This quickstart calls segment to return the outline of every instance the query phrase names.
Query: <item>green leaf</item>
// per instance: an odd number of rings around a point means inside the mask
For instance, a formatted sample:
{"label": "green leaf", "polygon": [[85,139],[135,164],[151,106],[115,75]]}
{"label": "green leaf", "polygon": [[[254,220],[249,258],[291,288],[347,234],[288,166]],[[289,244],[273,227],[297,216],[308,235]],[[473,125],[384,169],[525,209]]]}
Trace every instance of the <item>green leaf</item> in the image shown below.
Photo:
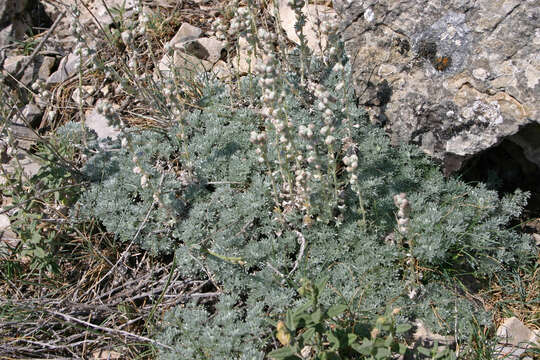
{"label": "green leaf", "polygon": [[46,257],[46,254],[44,250],[40,247],[36,247],[33,251],[34,256],[35,256],[42,259]]}
{"label": "green leaf", "polygon": [[428,349],[424,347],[420,346],[418,347],[417,348],[418,352],[422,354],[423,355],[427,356],[431,356],[431,351]]}
{"label": "green leaf", "polygon": [[339,347],[340,340],[339,342],[339,340],[332,331],[330,331],[326,333],[329,341],[332,346],[333,349],[335,349]]}
{"label": "green leaf", "polygon": [[315,287],[318,291],[320,293],[324,290],[329,279],[329,277],[327,276],[325,276],[315,283]]}
{"label": "green leaf", "polygon": [[401,324],[398,324],[396,327],[396,333],[399,334],[404,333],[408,331],[412,328],[412,325],[405,323]]}
{"label": "green leaf", "polygon": [[376,359],[389,359],[391,356],[391,351],[387,348],[378,348],[376,353],[375,356]]}
{"label": "green leaf", "polygon": [[39,232],[35,231],[36,232],[33,232],[31,236],[30,241],[33,244],[38,244],[41,240],[41,234],[40,236]]}
{"label": "green leaf", "polygon": [[319,307],[311,316],[311,318],[315,324],[320,323],[323,318],[323,313]]}
{"label": "green leaf", "polygon": [[336,304],[332,306],[327,310],[327,314],[329,318],[333,318],[338,316],[345,312],[348,308],[346,305],[342,304]]}
{"label": "green leaf", "polygon": [[392,335],[391,334],[385,339],[384,344],[385,346],[390,347],[394,341],[394,339]]}
{"label": "green leaf", "polygon": [[304,304],[300,305],[295,311],[295,315],[298,314],[302,314],[306,313],[308,309],[312,306],[312,302],[310,301],[309,301]]}
{"label": "green leaf", "polygon": [[296,330],[296,325],[295,323],[294,314],[292,310],[288,310],[286,314],[285,324],[289,330],[294,331]]}
{"label": "green leaf", "polygon": [[406,352],[408,348],[407,347],[405,344],[400,344],[402,343],[398,344],[399,348],[400,349],[398,351],[400,355],[404,355]]}
{"label": "green leaf", "polygon": [[361,344],[355,343],[350,346],[356,351],[363,355],[370,355],[373,349],[373,344],[370,340],[366,339],[364,339],[364,340]]}
{"label": "green leaf", "polygon": [[293,350],[290,346],[288,346],[273,351],[268,354],[268,357],[272,359],[278,360],[283,359],[300,359],[300,358],[296,356],[294,351]]}
{"label": "green leaf", "polygon": [[316,332],[316,329],[314,328],[309,328],[302,334],[302,338],[306,341],[308,341],[312,339]]}
{"label": "green leaf", "polygon": [[348,333],[347,335],[348,345],[350,346],[357,340],[358,336],[356,334],[352,333]]}

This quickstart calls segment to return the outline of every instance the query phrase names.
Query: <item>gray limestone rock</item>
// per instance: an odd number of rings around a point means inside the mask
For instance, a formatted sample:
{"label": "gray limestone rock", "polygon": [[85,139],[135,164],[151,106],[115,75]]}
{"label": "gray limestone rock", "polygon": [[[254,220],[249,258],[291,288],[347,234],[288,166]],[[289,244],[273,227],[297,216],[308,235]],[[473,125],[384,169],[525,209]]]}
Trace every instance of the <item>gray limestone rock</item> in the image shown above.
{"label": "gray limestone rock", "polygon": [[523,354],[535,345],[539,345],[540,338],[531,330],[527,327],[516,317],[506,318],[503,324],[501,324],[497,330],[497,335],[499,339],[499,343],[495,350],[497,358],[502,359],[533,359],[530,357],[524,357]]}
{"label": "gray limestone rock", "polygon": [[34,127],[37,127],[41,121],[43,115],[43,111],[36,104],[30,103],[25,106],[22,112],[23,115],[25,119],[25,122]]}
{"label": "gray limestone rock", "polygon": [[[427,153],[443,161],[447,173],[458,170],[465,160],[508,139],[520,147],[528,161],[540,167],[540,136],[529,136],[532,127],[535,133],[540,133],[540,6],[536,0],[481,0],[475,1],[455,0],[439,2],[426,0],[358,0],[354,1],[334,0],[334,7],[341,18],[341,29],[349,57],[353,59],[354,85],[362,103],[369,108],[374,122],[385,123],[394,143],[409,142],[419,144]],[[528,124],[528,131],[520,132]]]}
{"label": "gray limestone rock", "polygon": [[[20,79],[20,82],[30,87],[36,79],[47,80],[51,74],[51,70],[55,63],[55,58],[47,56],[37,56],[26,67]],[[15,75],[24,65],[30,57],[21,55],[15,55],[6,58],[4,62],[3,69],[4,76],[8,74]]]}
{"label": "gray limestone rock", "polygon": [[92,110],[88,110],[85,115],[85,126],[95,131],[99,139],[105,139],[109,138],[113,140],[117,138],[120,131],[117,127],[110,125],[106,117],[98,112],[97,109],[101,101],[98,101],[97,105]]}
{"label": "gray limestone rock", "polygon": [[196,57],[202,60],[206,60],[212,63],[215,63],[221,59],[225,58],[226,54],[223,53],[226,51],[223,43],[220,41],[214,38],[203,37],[198,39],[177,44],[175,47],[180,50],[188,54]]}
{"label": "gray limestone rock", "polygon": [[[74,53],[72,53],[67,56],[63,58],[60,62],[58,69],[47,79],[46,83],[54,85],[62,82],[68,79],[72,76],[76,74],[80,67],[80,57]],[[83,66],[85,65],[83,62]]]}
{"label": "gray limestone rock", "polygon": [[203,30],[197,27],[193,26],[188,23],[183,23],[180,28],[172,39],[168,43],[171,48],[178,44],[197,39],[203,34]]}
{"label": "gray limestone rock", "polygon": [[19,29],[20,27],[15,24],[20,16],[24,11],[26,7],[28,0],[2,0],[0,3],[0,48],[1,48],[10,43],[13,37],[17,39],[21,35]]}

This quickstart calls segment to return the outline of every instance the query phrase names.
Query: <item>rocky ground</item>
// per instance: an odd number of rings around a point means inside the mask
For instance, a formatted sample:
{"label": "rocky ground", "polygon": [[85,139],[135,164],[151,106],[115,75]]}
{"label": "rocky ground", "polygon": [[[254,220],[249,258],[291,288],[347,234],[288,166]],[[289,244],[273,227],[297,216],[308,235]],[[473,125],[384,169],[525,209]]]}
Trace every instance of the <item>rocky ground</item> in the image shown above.
{"label": "rocky ground", "polygon": [[[540,64],[538,58],[540,33],[537,26],[539,7],[532,2],[511,1],[496,9],[481,0],[468,13],[487,20],[474,27],[461,8],[443,9],[451,15],[438,19],[436,9],[420,2],[403,12],[384,1],[329,2],[307,5],[307,44],[316,53],[326,40],[317,32],[316,19],[336,19],[341,23],[348,50],[356,62],[357,89],[361,103],[370,109],[373,120],[387,127],[394,140],[418,143],[427,152],[440,160],[449,173],[465,169],[479,177],[488,173],[481,166],[487,159],[497,165],[496,171],[510,187],[525,186],[538,192],[539,159],[538,114]],[[93,72],[92,62],[80,56],[81,52],[103,51],[103,28],[115,29],[119,14],[114,9],[124,5],[121,17],[128,22],[135,13],[133,1],[112,0],[108,1],[6,0],[0,4],[0,67],[4,84],[2,97],[7,109],[0,121],[3,137],[0,144],[3,173],[0,180],[6,188],[10,175],[21,169],[21,179],[29,179],[47,164],[36,155],[36,146],[47,142],[50,133],[68,121],[83,121],[86,127],[95,131],[104,146],[118,135],[119,129],[109,123],[100,108],[108,101],[130,125],[144,127],[159,126],[154,118],[123,92],[122,84]],[[139,321],[154,313],[153,296],[166,291],[180,298],[203,296],[203,285],[172,277],[171,284],[154,280],[171,270],[132,248],[110,249],[103,238],[96,233],[73,242],[73,253],[80,251],[86,241],[94,241],[94,247],[108,255],[64,265],[62,271],[73,271],[72,275],[44,286],[38,284],[14,285],[4,273],[0,302],[7,310],[11,299],[24,304],[16,311],[29,312],[37,303],[47,309],[40,319],[24,314],[28,322],[0,324],[0,333],[6,341],[0,347],[0,356],[44,356],[62,352],[93,359],[131,358],[141,347],[137,345],[127,346],[125,341],[151,343]],[[249,73],[260,59],[249,53],[247,40],[241,36],[235,47],[229,47],[213,24],[216,20],[227,16],[223,2],[215,0],[159,0],[144,2],[143,12],[150,18],[159,18],[159,27],[148,37],[154,41],[151,54],[144,54],[147,64],[147,76],[158,80],[174,67],[184,69],[187,77],[196,72],[211,72],[224,82]],[[539,338],[538,308],[531,314],[516,308],[517,317],[498,314],[501,358],[517,358],[526,350],[518,344]],[[3,261],[13,261],[13,250],[24,245],[10,227],[19,207],[6,190],[3,195],[0,225]],[[300,43],[294,29],[294,12],[282,1],[264,12],[271,22],[279,20],[291,46]],[[48,209],[44,220],[35,225],[46,227],[66,220],[65,207]],[[540,243],[540,223],[536,210],[532,210],[522,227]],[[135,257],[137,270],[133,279],[122,279],[123,260],[127,253]],[[42,331],[34,341],[24,341],[24,335],[46,327],[45,321],[58,324],[56,332],[48,340]],[[427,342],[442,338],[419,326],[418,336]],[[77,333],[62,323],[69,323],[96,330],[93,334]],[[424,21],[434,24],[420,32],[417,20],[423,10]],[[105,277],[95,278],[91,270],[97,267],[107,269]],[[159,303],[160,311],[176,304],[174,299]],[[79,34],[83,31],[96,36],[84,38],[89,42],[82,46]],[[459,52],[451,52],[451,41],[461,41]],[[78,29],[72,9],[74,4],[79,5]],[[484,49],[475,55],[472,64],[467,58],[474,48]],[[446,42],[438,43],[432,39],[445,35]],[[22,256],[15,261],[25,264],[29,258]],[[495,289],[496,296],[504,297],[503,289]],[[493,56],[500,41],[504,49]],[[500,37],[498,32],[514,35],[510,38]],[[141,304],[136,310],[124,304]],[[517,26],[521,31],[503,30]],[[384,18],[380,23],[373,19]]]}

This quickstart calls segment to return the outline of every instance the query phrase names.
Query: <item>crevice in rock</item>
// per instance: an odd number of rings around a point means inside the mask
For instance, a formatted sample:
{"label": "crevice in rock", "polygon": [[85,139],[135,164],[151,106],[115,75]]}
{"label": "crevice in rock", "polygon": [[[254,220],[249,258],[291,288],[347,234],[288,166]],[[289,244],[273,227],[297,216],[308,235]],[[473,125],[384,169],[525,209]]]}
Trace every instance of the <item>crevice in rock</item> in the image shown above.
{"label": "crevice in rock", "polygon": [[52,26],[53,22],[46,12],[44,6],[41,2],[37,0],[29,1],[29,2],[26,8],[30,17],[31,21],[32,30],[34,34],[40,33],[45,31]]}
{"label": "crevice in rock", "polygon": [[[522,128],[517,134],[512,137],[505,139],[497,145],[480,153],[473,157],[465,161],[460,171],[455,174],[468,182],[483,182],[487,184],[488,188],[498,191],[501,195],[514,192],[517,188],[531,193],[526,210],[529,214],[535,217],[540,215],[540,172],[540,168],[535,162],[531,161],[531,154],[526,154],[528,150],[521,146],[528,144],[522,140],[540,131],[540,125],[536,124],[531,124]],[[520,141],[520,145],[515,141],[514,137]]]}

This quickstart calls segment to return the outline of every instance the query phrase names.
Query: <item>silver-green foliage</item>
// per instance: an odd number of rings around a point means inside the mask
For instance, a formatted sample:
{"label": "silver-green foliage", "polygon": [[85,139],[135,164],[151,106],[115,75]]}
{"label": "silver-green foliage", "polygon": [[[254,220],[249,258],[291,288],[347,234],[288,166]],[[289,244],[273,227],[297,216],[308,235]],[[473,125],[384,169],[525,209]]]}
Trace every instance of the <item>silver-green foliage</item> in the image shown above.
{"label": "silver-green foliage", "polygon": [[[445,179],[440,172],[417,148],[410,146],[392,147],[383,131],[371,125],[350,94],[346,97],[332,90],[341,78],[331,71],[322,67],[320,80],[333,95],[346,101],[346,111],[336,113],[336,133],[349,133],[355,144],[359,160],[356,173],[362,200],[353,189],[341,164],[343,153],[338,150],[336,177],[342,206],[321,201],[329,190],[314,182],[310,196],[313,222],[307,224],[301,210],[293,209],[288,212],[276,203],[272,178],[276,173],[258,162],[249,132],[265,129],[270,139],[273,131],[255,109],[261,93],[254,80],[244,79],[238,92],[211,82],[199,104],[202,109],[191,112],[182,122],[184,136],[177,127],[164,131],[145,131],[129,134],[130,146],[98,151],[88,162],[84,170],[92,185],[79,202],[80,215],[97,219],[122,241],[133,241],[156,253],[175,254],[178,266],[186,277],[208,279],[223,290],[223,295],[205,305],[190,304],[170,311],[161,325],[159,340],[172,346],[174,350],[162,350],[163,359],[261,359],[272,347],[272,329],[263,318],[278,318],[290,307],[301,303],[294,289],[302,277],[316,278],[325,273],[333,290],[321,294],[320,301],[325,307],[334,304],[337,298],[345,299],[360,316],[371,318],[383,313],[390,302],[403,308],[401,316],[410,320],[421,316],[434,331],[453,332],[458,327],[460,337],[471,331],[469,322],[475,311],[485,324],[488,318],[477,306],[461,297],[453,279],[461,274],[470,273],[477,279],[487,279],[493,274],[512,271],[529,261],[532,254],[532,240],[504,227],[519,214],[528,196],[521,192],[503,198],[481,185],[474,187],[454,179]],[[284,103],[293,126],[322,121],[322,114],[316,110],[309,91],[297,85],[299,76],[287,74]],[[396,230],[394,243],[384,240],[396,227],[394,195],[406,191],[411,205],[410,226],[406,241],[401,241]],[[141,175],[134,173],[134,155],[149,178],[149,185],[141,187]],[[271,159],[278,159],[278,145],[269,148]],[[411,277],[418,293],[409,297]],[[412,271],[406,263],[412,257],[418,267]],[[445,322],[438,321],[435,314],[445,316]],[[303,236],[305,249],[301,254],[302,240]],[[238,105],[253,103],[253,107]]]}

